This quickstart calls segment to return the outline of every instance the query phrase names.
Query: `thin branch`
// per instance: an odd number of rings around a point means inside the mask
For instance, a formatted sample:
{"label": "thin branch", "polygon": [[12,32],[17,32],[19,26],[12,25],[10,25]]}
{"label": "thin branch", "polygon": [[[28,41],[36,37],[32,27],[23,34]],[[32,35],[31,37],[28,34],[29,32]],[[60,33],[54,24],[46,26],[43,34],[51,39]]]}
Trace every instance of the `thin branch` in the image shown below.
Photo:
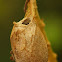
{"label": "thin branch", "polygon": [[26,13],[27,5],[30,0],[26,0],[24,8],[24,12]]}

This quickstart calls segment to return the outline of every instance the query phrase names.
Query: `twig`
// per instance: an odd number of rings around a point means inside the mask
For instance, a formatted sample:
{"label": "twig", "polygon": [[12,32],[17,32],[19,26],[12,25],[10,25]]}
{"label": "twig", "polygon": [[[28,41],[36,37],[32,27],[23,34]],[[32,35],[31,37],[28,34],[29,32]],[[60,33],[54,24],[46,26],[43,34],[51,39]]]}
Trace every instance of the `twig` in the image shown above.
{"label": "twig", "polygon": [[26,0],[24,8],[24,12],[26,12],[27,6],[27,5],[30,0]]}

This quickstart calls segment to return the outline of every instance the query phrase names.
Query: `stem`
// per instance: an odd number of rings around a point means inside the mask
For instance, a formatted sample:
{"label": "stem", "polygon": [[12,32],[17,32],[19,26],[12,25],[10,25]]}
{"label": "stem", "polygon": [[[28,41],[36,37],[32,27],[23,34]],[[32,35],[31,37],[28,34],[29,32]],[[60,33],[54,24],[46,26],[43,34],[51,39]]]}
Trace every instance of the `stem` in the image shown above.
{"label": "stem", "polygon": [[31,13],[32,11],[32,16],[35,16],[36,14],[37,9],[36,0],[30,0],[31,6],[31,11],[32,9]]}
{"label": "stem", "polygon": [[24,8],[24,12],[26,13],[27,7],[27,5],[30,0],[26,0]]}
{"label": "stem", "polygon": [[39,19],[39,16],[37,8],[36,0],[29,0],[27,4],[27,0],[26,1],[26,2],[25,6],[26,4],[25,9],[27,5],[26,13],[25,16],[33,15],[31,16],[35,17],[38,17]]}

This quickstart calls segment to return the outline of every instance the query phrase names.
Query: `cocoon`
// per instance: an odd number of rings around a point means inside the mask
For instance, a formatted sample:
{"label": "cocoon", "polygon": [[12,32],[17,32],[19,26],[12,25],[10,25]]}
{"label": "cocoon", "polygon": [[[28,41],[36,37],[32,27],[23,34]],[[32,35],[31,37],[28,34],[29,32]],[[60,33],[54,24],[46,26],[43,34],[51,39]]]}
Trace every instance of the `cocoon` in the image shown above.
{"label": "cocoon", "polygon": [[25,17],[24,19],[16,23],[15,21],[14,24],[11,34],[10,38],[11,44],[12,49],[14,57],[16,62],[47,62],[48,60],[48,53],[47,44],[42,33],[40,29],[36,23],[34,18],[32,17]]}

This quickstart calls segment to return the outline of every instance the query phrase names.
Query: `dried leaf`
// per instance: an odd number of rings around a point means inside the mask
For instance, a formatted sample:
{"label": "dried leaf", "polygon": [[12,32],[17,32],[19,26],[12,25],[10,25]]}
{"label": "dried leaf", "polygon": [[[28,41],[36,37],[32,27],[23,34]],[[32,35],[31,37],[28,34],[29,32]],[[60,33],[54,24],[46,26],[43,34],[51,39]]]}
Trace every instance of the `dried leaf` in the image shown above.
{"label": "dried leaf", "polygon": [[[27,11],[25,16],[29,14],[27,13],[31,13],[32,12],[34,17],[35,17],[37,23],[41,30],[41,31],[43,34],[47,43],[48,51],[48,62],[57,62],[57,54],[52,51],[51,45],[49,40],[47,39],[44,28],[45,26],[44,22],[42,22],[44,21],[40,19],[37,8],[36,1],[37,0],[31,0],[31,4],[32,4],[31,6],[29,1],[28,5],[28,9],[25,11]],[[31,9],[31,7],[32,7],[32,8]]]}

